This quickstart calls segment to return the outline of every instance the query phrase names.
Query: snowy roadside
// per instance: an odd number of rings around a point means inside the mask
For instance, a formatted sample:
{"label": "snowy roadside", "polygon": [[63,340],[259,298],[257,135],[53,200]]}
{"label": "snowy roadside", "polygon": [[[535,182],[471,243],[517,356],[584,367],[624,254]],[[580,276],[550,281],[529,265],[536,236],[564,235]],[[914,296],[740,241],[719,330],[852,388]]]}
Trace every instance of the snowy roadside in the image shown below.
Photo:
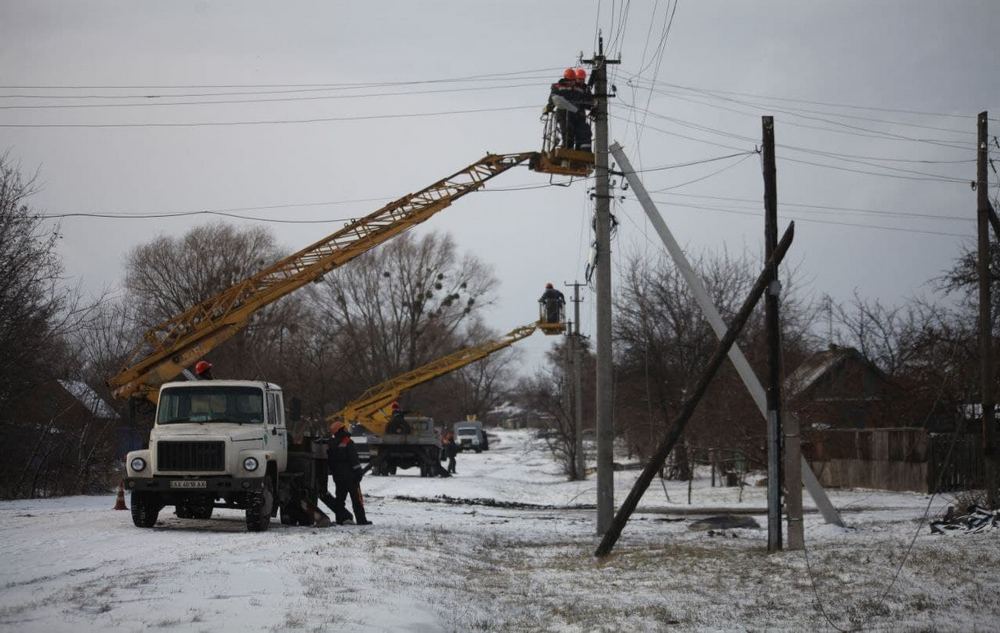
{"label": "snowy roadside", "polygon": [[[367,477],[364,483],[373,525],[319,529],[286,527],[274,522],[269,533],[246,534],[240,513],[221,511],[210,521],[179,520],[166,509],[156,529],[134,529],[127,512],[112,512],[113,497],[81,497],[0,503],[0,631],[336,631],[560,631],[833,629],[816,606],[817,595],[830,618],[842,628],[901,630],[991,630],[1000,617],[1000,536],[996,533],[940,537],[922,528],[898,580],[883,602],[880,598],[911,541],[928,500],[923,495],[866,491],[832,491],[837,506],[862,509],[844,514],[851,530],[827,527],[816,513],[805,517],[811,574],[802,553],[766,554],[764,529],[727,530],[720,534],[688,529],[694,517],[663,514],[672,507],[687,509],[687,483],[669,482],[666,494],[656,483],[608,561],[595,562],[594,510],[566,507],[593,504],[594,481],[565,482],[540,443],[525,431],[500,432],[501,442],[487,453],[459,455],[457,478]],[[696,479],[691,509],[730,507],[763,508],[763,489],[720,489]],[[552,508],[517,508],[401,500],[443,497],[530,504]],[[637,472],[616,473],[616,500],[623,499]],[[937,499],[931,513],[939,513],[946,500]]]}

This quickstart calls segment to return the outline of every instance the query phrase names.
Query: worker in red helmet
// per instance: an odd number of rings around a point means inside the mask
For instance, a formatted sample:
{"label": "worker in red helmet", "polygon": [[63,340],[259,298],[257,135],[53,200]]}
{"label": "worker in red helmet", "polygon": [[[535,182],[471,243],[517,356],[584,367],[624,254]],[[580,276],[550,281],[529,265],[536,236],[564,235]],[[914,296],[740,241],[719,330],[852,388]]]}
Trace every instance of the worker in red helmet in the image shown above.
{"label": "worker in red helmet", "polygon": [[[360,487],[364,472],[360,462],[356,446],[351,439],[351,435],[342,419],[338,417],[333,419],[329,427],[331,437],[328,447],[328,469],[334,479],[336,490],[332,505],[327,497],[322,500],[334,511],[337,525],[353,522],[358,525],[368,525],[372,523],[367,519]],[[345,501],[350,496],[354,513],[353,517],[346,508]]]}
{"label": "worker in red helmet", "polygon": [[575,71],[575,82],[574,103],[578,106],[579,112],[571,118],[571,122],[574,127],[573,135],[574,141],[574,149],[591,152],[592,140],[592,133],[586,112],[594,107],[595,101],[589,86],[586,81],[587,75],[585,68],[579,67]]}
{"label": "worker in red helmet", "polygon": [[200,380],[213,380],[212,369],[213,365],[209,362],[205,360],[199,360],[195,366],[195,373],[199,381]]}
{"label": "worker in red helmet", "polygon": [[555,324],[561,323],[560,317],[565,301],[564,294],[555,288],[551,282],[545,284],[545,291],[538,301],[544,306],[545,322]]}
{"label": "worker in red helmet", "polygon": [[561,79],[551,85],[549,100],[544,111],[546,113],[554,112],[558,126],[561,146],[570,149],[574,148],[574,139],[573,134],[576,128],[572,118],[578,109],[575,103],[579,97],[579,90],[577,86],[576,72],[574,68],[566,68]]}

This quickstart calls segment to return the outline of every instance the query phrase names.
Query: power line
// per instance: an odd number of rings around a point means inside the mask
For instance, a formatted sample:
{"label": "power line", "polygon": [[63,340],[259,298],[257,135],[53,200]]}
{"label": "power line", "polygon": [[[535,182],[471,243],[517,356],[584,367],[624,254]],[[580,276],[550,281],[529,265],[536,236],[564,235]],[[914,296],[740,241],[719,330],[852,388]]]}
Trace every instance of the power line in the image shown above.
{"label": "power line", "polygon": [[[414,96],[435,94],[498,90],[527,87],[538,88],[538,83],[523,83],[510,85],[436,89],[434,90],[383,92],[379,93],[306,96],[251,99],[238,99],[170,102],[148,101],[141,103],[105,103],[59,104],[1,105],[0,110],[78,109],[115,108],[156,107],[207,105],[228,105],[235,104],[293,102],[374,98],[394,96]],[[145,99],[175,98],[172,96],[152,96]]]}
{"label": "power line", "polygon": [[[971,235],[928,230],[865,224],[797,217],[793,215],[783,214],[784,218],[807,223],[831,225],[881,230],[910,233],[963,238],[974,237]],[[763,217],[763,212],[756,212],[739,209],[701,205],[680,204],[675,202],[669,202],[655,199],[654,202],[675,207],[712,211],[755,217]]]}
{"label": "power line", "polygon": [[671,186],[665,187],[660,189],[652,190],[651,193],[659,193],[679,188],[691,184],[705,180],[740,165],[757,152],[749,152],[744,155],[742,159],[708,174],[704,176],[681,183]]}
{"label": "power line", "polygon": [[0,89],[55,89],[59,90],[94,89],[192,89],[291,88],[348,88],[393,86],[471,81],[482,81],[484,75],[491,77],[504,77],[527,74],[558,71],[559,67],[549,67],[528,70],[501,72],[479,73],[475,75],[421,80],[341,83],[334,82],[314,83],[287,83],[241,84],[237,83],[223,84],[122,84],[86,85],[82,84],[20,85],[14,84],[0,85]]}
{"label": "power line", "polygon": [[[788,112],[811,114],[819,114],[844,118],[931,130],[963,135],[974,136],[976,132],[946,128],[902,121],[885,119],[801,108],[790,108],[785,106]],[[675,84],[666,84],[674,87],[704,95],[708,97],[739,104],[761,108],[768,108],[773,109],[772,105],[721,96],[721,92],[682,86]],[[679,96],[673,93],[661,89],[656,91],[666,96]]]}
{"label": "power line", "polygon": [[767,99],[777,101],[784,101],[850,109],[866,110],[926,116],[931,116],[972,119],[976,116],[972,114],[963,114],[932,112],[908,109],[888,108],[883,107],[820,101],[760,94],[716,89],[702,88],[677,84],[666,84],[677,88],[696,91],[703,91],[716,93]]}
{"label": "power line", "polygon": [[[947,215],[871,209],[867,208],[851,207],[790,202],[782,202],[781,207],[788,207],[845,212],[866,215],[922,219],[940,221],[975,222],[974,216],[969,218]],[[666,195],[671,196],[718,200],[760,205],[762,201],[753,199],[697,194],[671,193]]]}
{"label": "power line", "polygon": [[36,124],[14,124],[0,123],[0,128],[161,128],[260,125],[293,124],[305,124],[331,122],[388,119],[421,118],[438,116],[535,109],[537,105],[516,106],[417,113],[377,115],[366,115],[301,119],[262,120],[206,122],[190,122],[116,123],[58,123]]}

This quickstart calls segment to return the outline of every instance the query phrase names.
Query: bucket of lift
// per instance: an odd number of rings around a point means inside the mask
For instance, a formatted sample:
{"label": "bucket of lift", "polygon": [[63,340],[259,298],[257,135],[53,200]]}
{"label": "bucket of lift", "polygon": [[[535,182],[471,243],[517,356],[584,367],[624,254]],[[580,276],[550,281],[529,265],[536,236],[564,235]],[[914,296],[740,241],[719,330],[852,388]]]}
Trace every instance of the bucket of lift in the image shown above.
{"label": "bucket of lift", "polygon": [[[536,324],[544,335],[556,335],[563,334],[566,330],[566,325],[564,309],[562,305],[558,306],[558,314],[550,314],[544,301],[539,303],[539,319]],[[554,321],[549,317],[557,317]]]}
{"label": "bucket of lift", "polygon": [[559,128],[556,119],[556,112],[549,112],[544,115],[544,126],[542,151],[532,157],[529,163],[529,168],[537,172],[575,177],[587,177],[593,172],[595,164],[595,157],[592,152],[561,147],[562,141]]}

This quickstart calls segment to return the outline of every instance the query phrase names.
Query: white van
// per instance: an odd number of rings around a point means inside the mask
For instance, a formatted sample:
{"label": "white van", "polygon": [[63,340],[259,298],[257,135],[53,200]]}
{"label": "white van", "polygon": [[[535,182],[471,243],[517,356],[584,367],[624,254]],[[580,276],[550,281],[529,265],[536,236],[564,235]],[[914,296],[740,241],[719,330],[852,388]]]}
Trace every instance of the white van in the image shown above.
{"label": "white van", "polygon": [[486,434],[482,427],[482,423],[477,421],[464,421],[453,424],[453,429],[457,447],[460,451],[467,450],[474,450],[477,454],[489,448]]}

